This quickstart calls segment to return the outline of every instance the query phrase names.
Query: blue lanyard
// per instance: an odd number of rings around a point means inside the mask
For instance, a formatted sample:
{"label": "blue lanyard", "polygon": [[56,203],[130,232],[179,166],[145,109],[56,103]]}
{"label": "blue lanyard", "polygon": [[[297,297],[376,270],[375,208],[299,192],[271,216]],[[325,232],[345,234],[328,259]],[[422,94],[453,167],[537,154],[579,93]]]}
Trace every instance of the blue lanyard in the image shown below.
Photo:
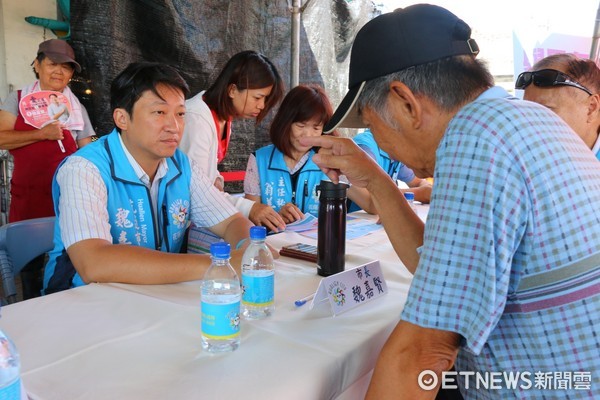
{"label": "blue lanyard", "polygon": [[399,161],[395,161],[391,162],[388,168],[387,173],[391,178],[395,179],[395,176],[393,175],[397,175],[397,169],[399,165]]}

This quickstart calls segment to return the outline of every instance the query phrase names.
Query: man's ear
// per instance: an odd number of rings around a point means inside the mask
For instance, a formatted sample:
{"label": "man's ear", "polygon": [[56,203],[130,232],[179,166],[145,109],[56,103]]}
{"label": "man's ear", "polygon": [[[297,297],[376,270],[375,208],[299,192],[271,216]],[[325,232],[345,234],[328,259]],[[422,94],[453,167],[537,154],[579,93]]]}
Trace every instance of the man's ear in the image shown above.
{"label": "man's ear", "polygon": [[588,102],[587,121],[590,122],[594,122],[594,120],[598,120],[600,117],[600,94],[595,94],[591,96],[590,97]]}
{"label": "man's ear", "polygon": [[127,131],[129,122],[130,120],[128,112],[124,110],[126,109],[120,108],[116,108],[113,112],[113,119],[114,121],[116,126],[122,131]]}
{"label": "man's ear", "polygon": [[397,115],[407,120],[414,128],[418,128],[421,124],[422,120],[422,104],[414,94],[404,83],[397,81],[393,81],[390,85],[390,94],[388,98],[389,106],[393,108],[395,112],[400,112]]}

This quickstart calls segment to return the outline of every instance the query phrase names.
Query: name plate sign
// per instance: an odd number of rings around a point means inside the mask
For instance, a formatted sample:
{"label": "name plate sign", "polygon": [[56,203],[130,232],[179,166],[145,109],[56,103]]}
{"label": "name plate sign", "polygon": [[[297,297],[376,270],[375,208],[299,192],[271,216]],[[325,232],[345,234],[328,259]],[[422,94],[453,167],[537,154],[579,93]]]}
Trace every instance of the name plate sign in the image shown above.
{"label": "name plate sign", "polygon": [[320,283],[309,309],[322,302],[329,301],[330,306],[334,315],[338,315],[383,295],[388,292],[387,284],[383,275],[379,261],[376,260],[357,267],[323,278]]}

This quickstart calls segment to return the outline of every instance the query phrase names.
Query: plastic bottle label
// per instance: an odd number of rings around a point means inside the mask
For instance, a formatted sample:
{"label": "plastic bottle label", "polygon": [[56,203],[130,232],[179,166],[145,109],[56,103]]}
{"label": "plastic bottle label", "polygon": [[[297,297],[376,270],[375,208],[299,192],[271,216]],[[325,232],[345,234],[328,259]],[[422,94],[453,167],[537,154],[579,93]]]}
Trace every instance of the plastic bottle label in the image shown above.
{"label": "plastic bottle label", "polygon": [[267,274],[256,276],[258,275],[250,275],[242,273],[242,281],[243,291],[242,300],[244,304],[257,307],[262,307],[271,305],[274,301],[274,271],[270,270]]}
{"label": "plastic bottle label", "polygon": [[0,389],[0,400],[21,400],[21,382],[19,378],[12,383],[6,387]]}
{"label": "plastic bottle label", "polygon": [[240,333],[240,301],[226,304],[216,304],[201,302],[202,312],[202,334],[208,338],[224,340],[237,337]]}

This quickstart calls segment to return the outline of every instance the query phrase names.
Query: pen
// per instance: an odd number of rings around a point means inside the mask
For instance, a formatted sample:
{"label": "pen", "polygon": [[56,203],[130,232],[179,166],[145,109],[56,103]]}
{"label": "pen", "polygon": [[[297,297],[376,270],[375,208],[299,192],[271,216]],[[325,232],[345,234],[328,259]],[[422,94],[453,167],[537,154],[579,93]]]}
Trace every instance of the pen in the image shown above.
{"label": "pen", "polygon": [[313,299],[316,293],[314,293],[301,299],[295,301],[295,303],[294,303],[296,307],[300,307],[307,303],[308,302]]}

